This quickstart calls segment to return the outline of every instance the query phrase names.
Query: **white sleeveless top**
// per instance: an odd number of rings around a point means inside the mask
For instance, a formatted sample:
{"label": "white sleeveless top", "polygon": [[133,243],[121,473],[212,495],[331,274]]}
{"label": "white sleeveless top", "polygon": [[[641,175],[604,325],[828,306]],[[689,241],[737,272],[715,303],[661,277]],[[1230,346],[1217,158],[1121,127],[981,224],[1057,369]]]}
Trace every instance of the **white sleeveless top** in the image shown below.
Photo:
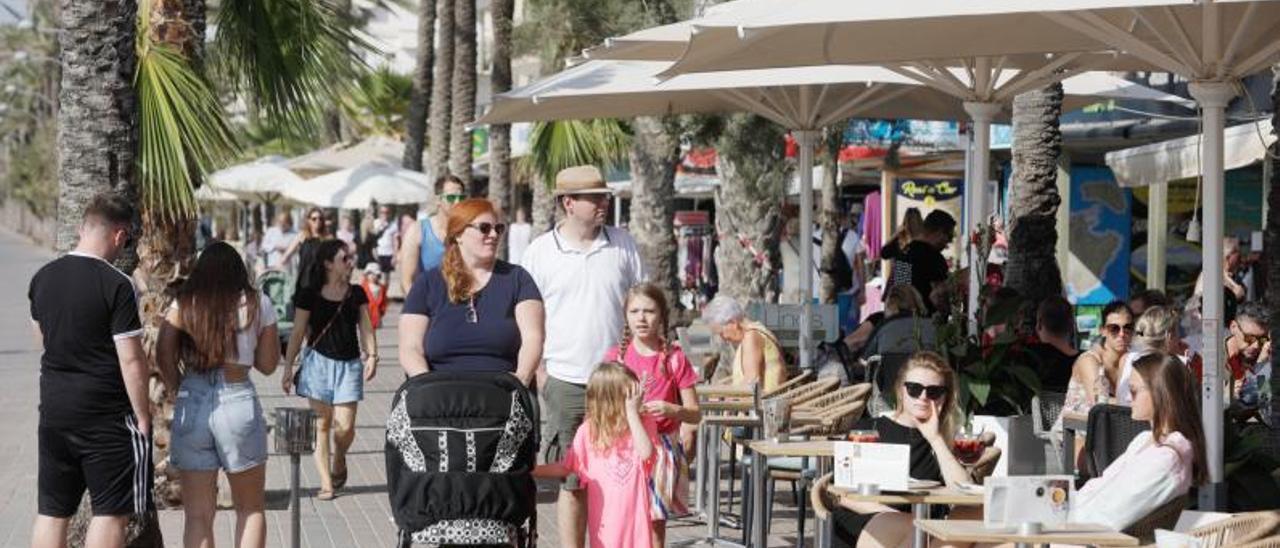
{"label": "white sleeveless top", "polygon": [[[258,318],[249,318],[249,308],[243,298],[239,310],[237,322],[238,326],[235,337],[235,347],[227,349],[226,357],[227,363],[248,367],[252,367],[258,339],[263,329],[276,324],[278,320],[273,304],[267,296],[259,292]],[[170,307],[175,311],[180,309],[176,300]]]}

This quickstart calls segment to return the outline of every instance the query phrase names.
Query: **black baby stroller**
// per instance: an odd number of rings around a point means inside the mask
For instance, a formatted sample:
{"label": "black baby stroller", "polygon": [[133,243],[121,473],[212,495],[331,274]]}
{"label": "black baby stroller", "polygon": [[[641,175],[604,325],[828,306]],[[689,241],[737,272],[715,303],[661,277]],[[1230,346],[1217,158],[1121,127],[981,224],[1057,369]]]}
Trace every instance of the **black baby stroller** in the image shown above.
{"label": "black baby stroller", "polygon": [[388,420],[385,455],[390,505],[399,533],[399,547],[420,543],[432,546],[511,546],[533,548],[536,544],[536,486],[531,474],[537,453],[539,416],[531,392],[514,376],[503,373],[469,373],[433,372],[410,378],[396,392]]}

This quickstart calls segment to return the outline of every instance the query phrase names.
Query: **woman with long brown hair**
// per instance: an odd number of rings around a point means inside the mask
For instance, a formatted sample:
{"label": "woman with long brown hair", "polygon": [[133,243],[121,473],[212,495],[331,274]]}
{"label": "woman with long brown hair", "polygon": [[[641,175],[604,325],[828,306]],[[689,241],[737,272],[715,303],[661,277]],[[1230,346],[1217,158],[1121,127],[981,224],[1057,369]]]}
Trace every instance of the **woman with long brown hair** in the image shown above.
{"label": "woman with long brown hair", "polygon": [[[364,384],[374,378],[379,359],[377,342],[369,313],[367,297],[362,288],[350,282],[355,257],[341,240],[328,239],[318,245],[310,277],[317,282],[294,295],[295,323],[287,348],[282,387],[287,395],[296,387],[297,395],[308,398],[310,406],[316,414],[316,445],[314,456],[321,482],[319,500],[331,500],[345,484],[348,476],[346,454],[354,440],[356,412],[364,393]],[[293,363],[302,356],[296,381],[293,375]],[[304,352],[302,345],[305,337],[308,345]]]}
{"label": "woman with long brown hair", "polygon": [[[956,430],[958,385],[955,373],[941,355],[923,350],[911,356],[901,370],[895,384],[896,406],[894,412],[879,417],[865,418],[854,428],[877,431],[881,442],[910,445],[910,476],[915,479],[939,481],[952,486],[973,481],[970,473],[951,451]],[[913,529],[912,515],[897,508],[871,503],[844,503],[844,507],[835,508],[835,546],[897,546],[906,544]]]}
{"label": "woman with long brown hair", "polygon": [[314,265],[319,244],[323,241],[333,239],[332,231],[328,225],[328,221],[321,208],[313,207],[308,210],[301,230],[294,241],[285,252],[282,259],[282,264],[286,264],[295,252],[298,256],[298,264],[296,285],[297,289],[305,288],[324,283],[324,278],[313,279]]}
{"label": "woman with long brown hair", "polygon": [[440,266],[428,270],[416,278],[405,300],[399,327],[399,353],[405,372],[412,376],[432,370],[510,372],[526,384],[530,384],[542,353],[544,313],[541,294],[531,276],[521,267],[498,259],[497,248],[506,226],[501,220],[501,213],[486,199],[468,199],[452,206],[448,213],[444,255]]}
{"label": "woman with long brown hair", "polygon": [[264,547],[266,530],[264,508],[265,468],[267,457],[266,426],[249,370],[253,368],[268,376],[275,371],[280,355],[275,313],[270,300],[251,284],[247,269],[236,250],[224,242],[214,242],[201,253],[190,276],[178,291],[177,299],[166,314],[158,339],[157,362],[164,381],[170,389],[179,384],[172,427],[170,462],[180,471],[185,517],[184,546],[214,546],[213,523],[216,510],[216,481],[219,470],[227,472],[237,516],[236,547]]}

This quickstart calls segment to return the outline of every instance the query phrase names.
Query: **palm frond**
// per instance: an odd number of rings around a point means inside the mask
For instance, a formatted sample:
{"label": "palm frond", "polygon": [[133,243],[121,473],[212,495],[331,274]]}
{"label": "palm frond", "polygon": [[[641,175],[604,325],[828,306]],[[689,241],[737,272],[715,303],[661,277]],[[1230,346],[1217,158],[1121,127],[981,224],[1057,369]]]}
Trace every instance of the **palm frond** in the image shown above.
{"label": "palm frond", "polygon": [[194,216],[197,209],[194,194],[195,176],[211,171],[236,153],[236,143],[221,104],[209,83],[181,52],[172,45],[156,42],[147,30],[150,22],[149,0],[139,9],[137,40],[137,62],[134,85],[136,89],[140,122],[140,139],[137,157],[144,209],[159,217],[172,220]]}
{"label": "palm frond", "polygon": [[359,135],[376,134],[400,137],[405,125],[404,120],[408,113],[413,83],[410,77],[396,73],[388,67],[381,67],[360,77],[348,96],[342,102],[344,113]]}
{"label": "palm frond", "polygon": [[631,140],[627,127],[617,119],[595,119],[591,120],[572,120],[536,123],[530,132],[530,154],[521,159],[523,170],[537,174],[549,184],[560,170],[579,165],[592,165],[607,167],[616,165],[625,159]]}
{"label": "palm frond", "polygon": [[214,46],[217,73],[231,84],[237,95],[261,111],[270,122],[308,131],[319,131],[318,119],[307,114],[338,99],[365,67],[360,55],[372,47],[353,30],[350,17],[339,10],[328,0],[223,0],[215,16],[217,31]]}

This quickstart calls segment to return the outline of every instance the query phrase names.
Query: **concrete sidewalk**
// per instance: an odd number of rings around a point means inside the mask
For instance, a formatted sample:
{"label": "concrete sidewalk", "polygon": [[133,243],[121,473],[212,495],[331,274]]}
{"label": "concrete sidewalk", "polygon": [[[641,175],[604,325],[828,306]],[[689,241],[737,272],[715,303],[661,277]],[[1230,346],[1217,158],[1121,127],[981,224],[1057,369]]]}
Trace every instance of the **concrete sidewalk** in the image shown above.
{"label": "concrete sidewalk", "polygon": [[[54,255],[30,244],[11,233],[0,231],[0,278],[12,280],[0,292],[0,360],[0,409],[4,409],[4,420],[0,422],[0,547],[28,547],[36,510],[36,435],[39,365],[38,347],[31,333],[26,292],[30,277]],[[392,395],[404,377],[398,364],[395,342],[398,308],[394,306],[378,333],[379,351],[384,360],[374,381],[368,387],[357,418],[357,435],[349,457],[349,482],[334,501],[316,501],[318,481],[310,455],[302,457],[303,497],[301,503],[302,547],[394,547],[395,530],[386,493],[383,452],[384,428]],[[272,453],[267,473],[268,547],[289,546],[288,498],[289,458]],[[795,546],[795,510],[786,483],[779,486],[769,546]],[[255,382],[267,416],[277,407],[306,407],[304,399],[283,395],[278,374],[268,378],[255,374]],[[539,494],[539,546],[560,546],[552,491]],[[181,546],[183,519],[182,510],[163,510],[160,515],[167,546]],[[217,547],[233,547],[234,512],[226,510],[219,512],[216,524]],[[701,537],[706,527],[690,522],[673,522],[667,535],[670,541]],[[741,541],[741,531],[722,527],[721,534]]]}

